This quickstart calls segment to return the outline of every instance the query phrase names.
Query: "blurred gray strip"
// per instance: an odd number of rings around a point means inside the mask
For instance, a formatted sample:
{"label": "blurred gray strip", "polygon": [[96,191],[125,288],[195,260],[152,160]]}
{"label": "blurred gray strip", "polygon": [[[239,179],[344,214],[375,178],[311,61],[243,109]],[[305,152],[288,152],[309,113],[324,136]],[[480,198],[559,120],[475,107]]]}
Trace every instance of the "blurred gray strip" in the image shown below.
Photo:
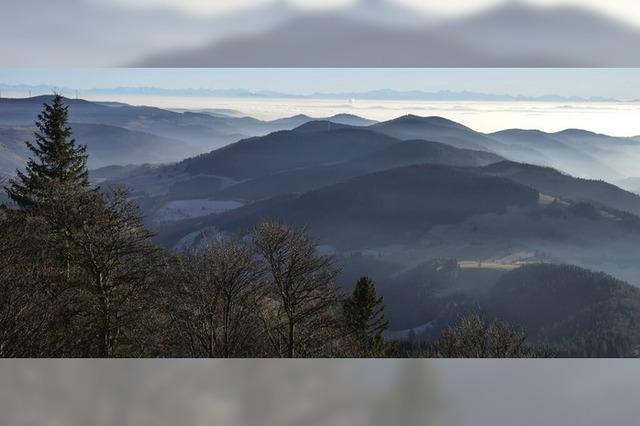
{"label": "blurred gray strip", "polygon": [[261,6],[220,15],[197,15],[160,7],[141,9],[115,3],[89,0],[24,0],[3,3],[0,30],[0,66],[138,66],[161,67],[503,67],[640,67],[640,28],[598,12],[571,6],[541,8],[518,2],[506,2],[491,8],[445,18],[408,9],[393,0],[359,1],[350,7],[331,11],[303,12],[284,2],[272,2]]}
{"label": "blurred gray strip", "polygon": [[286,426],[333,425],[366,426],[389,425],[418,426],[453,425],[532,426],[545,425],[618,426],[635,424],[637,420],[637,396],[640,389],[640,371],[632,360],[292,360],[0,360],[0,425],[72,426],[188,426],[211,425],[240,426]]}

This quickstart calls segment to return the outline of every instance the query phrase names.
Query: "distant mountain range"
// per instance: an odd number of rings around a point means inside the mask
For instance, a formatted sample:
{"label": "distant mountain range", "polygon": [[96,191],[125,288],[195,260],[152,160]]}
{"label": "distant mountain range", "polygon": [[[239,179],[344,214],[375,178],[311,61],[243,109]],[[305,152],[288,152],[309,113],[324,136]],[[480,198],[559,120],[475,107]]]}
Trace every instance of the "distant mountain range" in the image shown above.
{"label": "distant mountain range", "polygon": [[[76,137],[88,146],[90,168],[96,168],[111,165],[125,165],[133,163],[164,163],[173,162],[220,147],[247,136],[264,135],[277,130],[293,128],[314,119],[304,114],[271,121],[263,121],[248,117],[219,113],[182,111],[178,112],[158,108],[117,103],[90,102],[82,99],[65,99],[70,108],[70,118]],[[23,164],[27,154],[24,142],[31,139],[34,124],[43,102],[50,101],[50,94],[36,97],[20,99],[0,98],[0,146],[5,153],[0,160],[0,173],[11,174]],[[365,126],[375,122],[346,113],[327,118],[336,123]]]}
{"label": "distant mountain range", "polygon": [[[422,117],[411,115],[406,115],[393,120],[373,125],[370,129],[401,139],[424,139],[448,144],[454,147],[489,151],[512,160],[557,168],[576,176],[612,180],[619,179],[621,175],[634,174],[630,159],[638,159],[638,141],[632,138],[614,138],[589,132],[566,131],[554,133],[547,133],[535,130],[524,130],[514,129],[488,134],[480,133],[458,123],[439,117]],[[601,159],[600,152],[606,157]]]}
{"label": "distant mountain range", "polygon": [[[354,127],[401,140],[425,140],[445,144],[456,148],[488,152],[509,160],[557,168],[578,177],[605,179],[611,182],[633,177],[640,159],[637,148],[640,143],[638,138],[613,137],[577,129],[548,133],[536,130],[509,129],[489,134],[484,134],[442,117],[423,117],[407,115],[379,123],[349,114],[339,114],[325,118],[313,118],[302,114],[270,121],[264,121],[242,116],[232,111],[172,111],[160,108],[103,102],[91,102],[80,99],[67,99],[71,112],[70,118],[79,137],[89,146],[91,168],[138,163],[169,163],[210,151],[248,137],[265,136],[275,131],[297,129],[297,134],[310,130],[341,130],[348,133],[347,127]],[[10,173],[21,164],[26,154],[23,142],[28,139],[35,119],[42,105],[51,96],[40,96],[31,98],[18,99],[0,98],[0,143],[5,154],[1,163],[5,174]],[[301,126],[313,121],[309,126]]]}
{"label": "distant mountain range", "polygon": [[[262,90],[198,88],[172,89],[153,87],[115,87],[111,88],[86,88],[79,91],[83,94],[104,95],[141,95],[199,97],[280,99],[331,99],[380,100],[413,100],[436,101],[483,101],[526,102],[638,102],[634,99],[619,99],[599,96],[585,97],[551,94],[536,96],[530,96],[514,94],[496,94],[468,91],[453,91],[449,90],[429,91],[416,90],[406,91],[387,89],[382,89],[358,92],[320,92],[305,94],[299,94]],[[67,94],[74,94],[76,89],[67,87],[54,87],[50,85],[16,85],[0,83],[0,90],[7,92],[25,94],[29,92],[38,93],[50,93],[55,90]]]}

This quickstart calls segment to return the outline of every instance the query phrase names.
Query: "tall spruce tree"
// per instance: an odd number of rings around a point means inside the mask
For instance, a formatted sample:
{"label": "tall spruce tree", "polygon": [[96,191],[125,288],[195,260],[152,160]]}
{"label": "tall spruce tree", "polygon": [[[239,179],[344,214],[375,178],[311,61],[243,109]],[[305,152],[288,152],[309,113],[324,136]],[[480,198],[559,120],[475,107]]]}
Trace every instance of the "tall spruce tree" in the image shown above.
{"label": "tall spruce tree", "polygon": [[86,145],[77,145],[72,136],[71,129],[68,125],[68,108],[65,104],[62,96],[55,94],[50,104],[45,103],[43,111],[39,114],[36,122],[35,143],[26,142],[27,146],[34,156],[28,161],[25,172],[18,171],[15,179],[10,180],[9,185],[6,189],[9,196],[17,205],[24,209],[35,210],[42,206],[50,193],[52,186],[73,192],[86,190],[89,186],[87,166]]}
{"label": "tall spruce tree", "polygon": [[380,356],[389,355],[393,348],[392,344],[384,340],[384,332],[389,328],[389,324],[384,315],[384,311],[383,298],[377,296],[377,294],[374,282],[368,277],[364,276],[359,279],[352,294],[344,303],[344,312],[349,325],[353,332],[355,337],[363,347],[366,356]]}

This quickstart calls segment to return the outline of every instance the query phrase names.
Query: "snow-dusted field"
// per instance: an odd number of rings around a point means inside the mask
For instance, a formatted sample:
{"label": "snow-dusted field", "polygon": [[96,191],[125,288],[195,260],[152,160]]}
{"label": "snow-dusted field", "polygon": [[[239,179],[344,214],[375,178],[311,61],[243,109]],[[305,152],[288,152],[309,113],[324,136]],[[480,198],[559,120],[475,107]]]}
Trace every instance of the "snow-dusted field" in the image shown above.
{"label": "snow-dusted field", "polygon": [[153,218],[153,222],[157,224],[169,223],[180,220],[209,215],[222,213],[242,206],[242,203],[235,201],[223,201],[204,199],[194,199],[192,200],[178,200],[170,201],[158,210],[156,212]]}

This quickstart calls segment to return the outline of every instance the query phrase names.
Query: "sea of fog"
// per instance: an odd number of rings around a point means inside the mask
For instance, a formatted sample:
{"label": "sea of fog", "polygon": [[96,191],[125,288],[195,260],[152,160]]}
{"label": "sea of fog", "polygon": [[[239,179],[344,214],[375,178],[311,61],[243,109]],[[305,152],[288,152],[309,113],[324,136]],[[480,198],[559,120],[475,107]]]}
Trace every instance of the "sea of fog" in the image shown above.
{"label": "sea of fog", "polygon": [[336,99],[279,99],[147,96],[124,95],[120,94],[96,95],[86,94],[81,97],[91,100],[107,100],[124,102],[136,105],[147,105],[166,108],[205,109],[230,109],[252,117],[268,120],[286,117],[298,114],[306,114],[313,117],[325,117],[340,113],[348,113],[379,121],[391,119],[406,114],[413,114],[423,116],[442,116],[464,124],[478,131],[491,132],[508,128],[539,129],[544,131],[553,132],[571,128],[578,128],[616,136],[640,136],[640,102],[515,102],[457,101],[419,101]]}

